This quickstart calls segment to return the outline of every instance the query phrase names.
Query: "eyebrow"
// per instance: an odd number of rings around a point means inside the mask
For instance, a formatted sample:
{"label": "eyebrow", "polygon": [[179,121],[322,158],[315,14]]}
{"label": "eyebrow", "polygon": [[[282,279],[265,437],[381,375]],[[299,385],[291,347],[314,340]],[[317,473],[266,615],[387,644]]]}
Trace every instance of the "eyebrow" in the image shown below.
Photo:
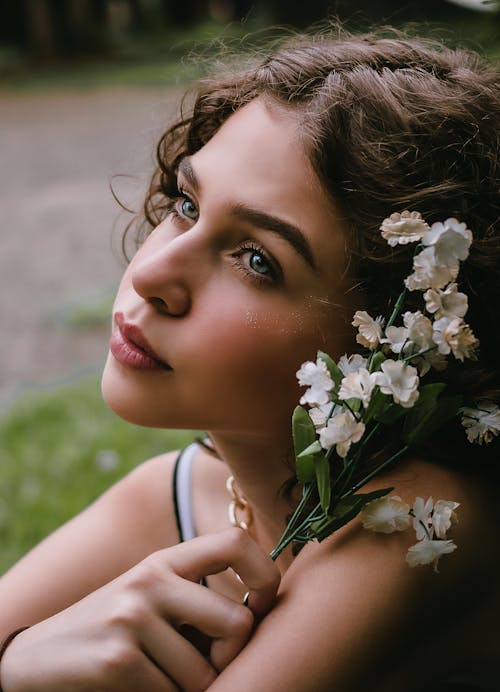
{"label": "eyebrow", "polygon": [[[302,231],[297,227],[269,213],[238,203],[232,207],[232,212],[239,218],[250,223],[255,226],[273,233],[279,236],[289,243],[314,271],[316,268],[316,263],[310,245]],[[198,179],[194,170],[188,157],[186,157],[180,162],[178,170],[194,190],[198,193],[200,187]]]}

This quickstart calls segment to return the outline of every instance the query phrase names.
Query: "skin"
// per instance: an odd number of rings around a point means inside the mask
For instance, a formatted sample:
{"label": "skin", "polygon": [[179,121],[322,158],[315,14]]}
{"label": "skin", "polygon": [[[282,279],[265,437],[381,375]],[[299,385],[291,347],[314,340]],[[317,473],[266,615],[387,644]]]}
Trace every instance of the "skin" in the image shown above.
{"label": "skin", "polygon": [[[194,462],[193,495],[198,539],[178,546],[169,480],[176,455],[163,455],[143,464],[75,519],[46,540],[0,580],[1,637],[19,625],[37,623],[15,639],[5,654],[0,673],[4,692],[88,690],[267,690],[271,692],[372,689],[390,691],[432,689],[460,666],[475,673],[493,668],[498,652],[459,634],[471,627],[493,636],[499,611],[496,589],[499,557],[489,515],[488,494],[481,484],[415,458],[367,488],[391,485],[409,503],[417,495],[461,501],[460,523],[452,536],[461,549],[443,559],[439,576],[429,568],[409,569],[403,557],[413,538],[409,533],[383,536],[364,531],[356,520],[321,544],[309,544],[295,560],[287,551],[275,565],[266,554],[279,538],[291,505],[278,490],[291,473],[285,462],[290,452],[289,416],[300,395],[293,373],[320,348],[337,358],[351,348],[349,281],[341,216],[316,179],[302,148],[294,115],[256,100],[235,113],[181,173],[176,210],[152,234],[125,271],[114,309],[142,331],[156,353],[172,367],[164,371],[136,371],[108,357],[103,378],[104,399],[120,416],[140,425],[209,429],[221,460],[200,450]],[[298,227],[311,249],[314,267],[285,239],[240,214],[248,206]],[[228,528],[225,480],[232,472],[253,508],[254,521],[249,532]],[[203,656],[182,626],[193,626],[212,641],[208,656]],[[243,592],[250,591],[249,608],[242,606]],[[198,584],[207,575],[209,589]]]}

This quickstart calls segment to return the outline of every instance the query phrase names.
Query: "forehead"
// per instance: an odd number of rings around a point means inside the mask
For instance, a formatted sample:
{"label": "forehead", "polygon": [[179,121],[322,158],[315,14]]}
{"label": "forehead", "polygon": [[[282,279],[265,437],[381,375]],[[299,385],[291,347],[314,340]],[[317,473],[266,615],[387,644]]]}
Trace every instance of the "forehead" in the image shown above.
{"label": "forehead", "polygon": [[317,262],[318,271],[326,271],[331,278],[334,267],[343,264],[344,237],[339,210],[334,200],[324,190],[309,160],[300,135],[300,115],[290,109],[266,103],[261,99],[256,99],[232,114],[211,139],[190,159],[196,174],[205,190],[212,190],[221,204],[225,199],[232,204],[245,204],[275,215],[301,229],[312,249]]}
{"label": "forehead", "polygon": [[269,190],[269,196],[277,190],[310,188],[317,181],[300,139],[299,124],[296,116],[292,110],[265,102],[259,98],[240,108],[228,118],[217,132],[195,156],[201,165],[212,157],[216,157],[220,166],[225,168],[225,172],[238,171],[239,175],[255,179],[254,183],[257,187],[260,177],[261,187]]}

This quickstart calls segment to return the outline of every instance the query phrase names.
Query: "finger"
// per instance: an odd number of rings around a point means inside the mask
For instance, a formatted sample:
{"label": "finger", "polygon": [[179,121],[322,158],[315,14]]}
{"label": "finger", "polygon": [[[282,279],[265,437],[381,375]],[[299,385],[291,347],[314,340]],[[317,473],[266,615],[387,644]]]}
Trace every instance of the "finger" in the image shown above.
{"label": "finger", "polygon": [[[140,663],[132,667],[128,670],[125,678],[121,674],[117,680],[114,689],[120,692],[144,692],[145,689],[149,692],[180,692],[181,688],[171,679],[152,661],[144,654]],[[101,689],[102,680],[100,679],[95,689]]]}
{"label": "finger", "polygon": [[221,572],[230,567],[237,573],[249,590],[248,604],[253,613],[260,617],[269,610],[274,600],[280,581],[280,572],[267,553],[260,548],[242,529],[232,528],[224,532],[199,537],[168,549],[168,559],[167,551],[163,551],[168,561],[168,567],[181,577],[198,583],[202,577]]}
{"label": "finger", "polygon": [[[178,629],[186,624],[214,639],[211,649],[211,659],[217,671],[222,670],[239,653],[250,637],[254,622],[254,615],[249,609],[227,597],[175,575],[172,579],[167,593],[156,592],[156,608],[164,615],[165,619]],[[193,659],[191,664],[194,670],[199,663]],[[170,673],[172,669],[166,668]]]}
{"label": "finger", "polygon": [[165,672],[171,680],[175,682],[184,692],[202,692],[210,686],[217,676],[217,671],[193,645],[177,631],[160,618],[154,618],[143,631],[139,633],[140,642],[147,654],[157,666]]}

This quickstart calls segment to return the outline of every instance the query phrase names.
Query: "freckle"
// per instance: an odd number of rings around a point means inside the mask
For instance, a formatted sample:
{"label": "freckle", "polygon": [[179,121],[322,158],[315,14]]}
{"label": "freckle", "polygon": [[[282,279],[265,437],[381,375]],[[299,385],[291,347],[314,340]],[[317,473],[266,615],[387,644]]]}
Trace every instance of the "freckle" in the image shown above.
{"label": "freckle", "polygon": [[255,313],[247,309],[246,312],[246,322],[251,326],[255,328],[257,327],[257,319]]}
{"label": "freckle", "polygon": [[289,334],[294,335],[301,334],[303,330],[303,326],[304,322],[303,315],[300,311],[295,313],[291,313],[290,318],[290,322],[285,326],[281,328],[280,332],[284,334]]}

